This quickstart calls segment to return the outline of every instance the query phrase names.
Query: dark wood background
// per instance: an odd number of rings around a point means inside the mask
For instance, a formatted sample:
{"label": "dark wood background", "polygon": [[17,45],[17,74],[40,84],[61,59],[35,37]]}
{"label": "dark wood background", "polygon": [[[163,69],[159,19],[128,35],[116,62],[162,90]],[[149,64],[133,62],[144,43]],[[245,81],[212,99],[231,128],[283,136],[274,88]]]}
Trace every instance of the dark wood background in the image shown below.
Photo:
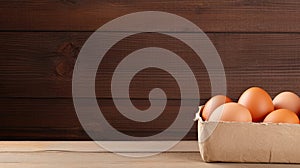
{"label": "dark wood background", "polygon": [[[0,5],[0,131],[0,140],[89,140],[88,136],[84,132],[78,120],[73,106],[71,89],[72,71],[79,51],[84,42],[94,31],[107,22],[113,19],[129,13],[150,10],[170,12],[186,18],[198,25],[209,36],[219,53],[223,62],[227,78],[228,96],[236,100],[247,87],[258,86],[265,88],[272,96],[283,90],[290,90],[300,94],[300,1],[296,0],[201,0],[166,1],[156,0],[151,1],[129,0],[120,1],[106,0],[58,0],[54,1],[46,0],[35,1],[31,0],[1,0]],[[138,74],[132,83],[130,93],[134,104],[142,110],[149,106],[147,90],[159,86],[165,89],[169,98],[167,107],[162,118],[146,124],[135,123],[119,117],[116,109],[113,105],[107,89],[110,85],[105,80],[110,76],[105,76],[114,69],[118,55],[125,55],[132,50],[148,46],[158,46],[167,48],[177,53],[188,62],[196,76],[200,87],[201,99],[200,103],[204,103],[210,96],[210,87],[206,71],[202,63],[194,60],[193,52],[177,40],[154,33],[143,33],[123,40],[115,47],[110,50],[110,56],[104,64],[104,76],[98,75],[96,81],[96,90],[100,105],[110,123],[121,131],[130,135],[141,136],[152,135],[165,129],[173,120],[177,113],[180,97],[178,93],[178,88],[173,78],[164,72],[154,69],[149,69]],[[197,140],[196,124],[185,138],[187,140]],[[113,36],[115,32],[107,32]]]}

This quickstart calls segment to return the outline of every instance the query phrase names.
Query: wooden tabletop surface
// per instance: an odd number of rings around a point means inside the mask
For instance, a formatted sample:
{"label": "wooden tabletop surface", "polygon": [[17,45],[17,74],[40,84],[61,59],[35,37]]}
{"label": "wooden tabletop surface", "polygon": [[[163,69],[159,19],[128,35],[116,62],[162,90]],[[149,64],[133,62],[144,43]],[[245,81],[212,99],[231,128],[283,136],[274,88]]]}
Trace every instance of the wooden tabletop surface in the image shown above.
{"label": "wooden tabletop surface", "polygon": [[[179,167],[200,168],[204,167],[211,168],[231,167],[235,168],[242,167],[251,167],[255,168],[266,167],[284,167],[300,167],[300,165],[292,164],[252,164],[230,163],[204,163],[201,159],[197,146],[197,142],[193,141],[185,141],[181,142],[170,150],[160,154],[148,157],[140,158],[125,157],[114,153],[109,152],[98,146],[95,142],[87,141],[2,141],[0,144],[0,168],[39,167],[37,168],[46,167],[59,167],[70,168],[85,167],[89,168],[100,167],[107,167],[111,168],[118,167],[128,167],[132,168],[139,167],[170,167],[175,168]],[[122,148],[126,146],[126,142],[114,142]]]}

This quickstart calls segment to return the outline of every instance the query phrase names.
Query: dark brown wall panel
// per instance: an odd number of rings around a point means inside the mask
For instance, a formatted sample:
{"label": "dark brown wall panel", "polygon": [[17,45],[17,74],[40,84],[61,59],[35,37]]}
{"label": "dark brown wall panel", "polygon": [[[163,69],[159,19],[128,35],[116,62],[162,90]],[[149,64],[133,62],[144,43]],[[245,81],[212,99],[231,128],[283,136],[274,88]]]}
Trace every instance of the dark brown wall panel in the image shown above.
{"label": "dark brown wall panel", "polygon": [[[81,47],[91,33],[89,32],[75,32],[71,33],[65,32],[29,32],[23,33],[13,32],[9,33],[3,31],[0,35],[0,50],[4,51],[0,56],[0,93],[1,97],[18,97],[53,98],[58,97],[71,98],[72,71],[76,58]],[[300,69],[300,60],[299,56],[300,52],[300,34],[247,34],[209,33],[208,35],[215,46],[223,62],[227,79],[228,95],[236,100],[242,92],[247,88],[254,85],[262,87],[269,91],[272,96],[283,90],[290,90],[300,93],[299,77]],[[111,74],[122,57],[137,49],[149,46],[157,46],[167,48],[181,56],[186,61],[196,75],[200,89],[201,98],[206,99],[210,97],[210,85],[206,70],[203,63],[195,55],[191,49],[174,39],[150,33],[146,33],[126,39],[111,49],[100,66],[96,80],[96,90],[98,98],[111,98],[110,91]],[[153,69],[150,69],[139,74],[134,78],[130,90],[131,98],[148,98],[147,88],[150,89],[157,85],[168,90],[168,98],[173,99],[179,99],[178,87],[173,78],[167,73]],[[216,69],[213,73],[218,74],[220,69]],[[182,75],[183,80],[188,77]],[[176,70],[180,73],[180,69]]]}
{"label": "dark brown wall panel", "polygon": [[[1,109],[0,116],[0,140],[54,140],[89,140],[89,137],[85,133],[78,119],[74,108],[72,99],[48,99],[0,98],[0,105]],[[152,121],[146,123],[140,122],[134,122],[122,116],[115,107],[111,99],[98,99],[98,103],[108,123],[112,125],[116,129],[126,134],[137,137],[153,135],[162,131],[170,125],[177,116],[180,103],[180,100],[168,100],[166,107],[159,117]],[[132,100],[133,104],[140,109],[147,109],[150,105],[148,100]],[[196,126],[195,124],[185,138],[186,140],[195,139],[196,137]],[[161,138],[169,141],[175,138],[170,135],[167,135]],[[174,130],[174,135],[182,130],[178,128]],[[98,127],[96,131],[106,131]],[[101,140],[110,140],[105,137],[102,137]],[[190,118],[190,122],[193,122],[193,118]],[[201,102],[204,103],[206,99]]]}
{"label": "dark brown wall panel", "polygon": [[[221,1],[217,0],[151,1],[129,0],[124,1],[92,0],[83,1],[79,0],[38,1],[26,0],[22,1],[12,0],[1,0],[0,5],[0,140],[89,140],[78,120],[73,106],[71,89],[73,68],[80,49],[90,35],[102,25],[113,19],[133,12],[146,11],[161,11],[173,13],[188,19],[205,31],[215,46],[223,62],[227,79],[227,86],[228,96],[236,100],[243,91],[251,86],[260,86],[264,88],[273,96],[284,90],[290,90],[300,94],[300,21],[300,0],[262,0],[258,1],[242,0]],[[129,135],[140,136],[146,136],[158,133],[167,127],[177,115],[180,97],[179,89],[174,79],[167,73],[161,70],[151,68],[138,73],[134,78],[130,86],[130,96],[135,106],[140,109],[145,109],[149,108],[148,94],[151,89],[157,87],[164,89],[168,98],[168,104],[162,116],[156,120],[146,124],[135,123],[121,116],[112,102],[110,91],[111,75],[119,61],[131,52],[138,49],[151,46],[166,48],[174,52],[187,62],[196,76],[201,96],[200,104],[204,104],[211,95],[210,83],[204,64],[188,46],[173,38],[156,33],[142,33],[122,40],[109,50],[98,70],[96,81],[96,91],[99,103],[109,122],[117,129]],[[184,139],[193,140],[197,139],[196,124]],[[182,33],[189,36],[194,34],[189,30],[178,30],[174,33]],[[118,36],[118,32],[102,32],[109,36]],[[213,73],[219,75],[220,69],[216,68]],[[181,79],[188,80],[187,76],[181,75]],[[175,137],[170,136],[163,137],[170,140]],[[175,134],[181,130],[173,130]],[[190,36],[191,40],[197,37]],[[181,73],[180,69],[176,70]]]}
{"label": "dark brown wall panel", "polygon": [[300,2],[297,0],[262,0],[258,1],[240,0],[221,1],[219,0],[200,0],[196,1],[192,0],[176,1],[169,0],[165,1],[157,0],[152,1],[128,0],[124,1],[92,0],[83,1],[79,0],[64,1],[66,0],[52,1],[45,0],[37,1],[14,1],[9,0],[0,2],[0,30],[24,30],[28,31],[45,30],[51,31],[56,30],[72,31],[76,30],[93,31],[105,23],[113,19],[129,13],[143,11],[163,11],[173,13],[186,18],[197,24],[202,29],[207,32],[300,32],[300,24],[299,20],[300,16]]}

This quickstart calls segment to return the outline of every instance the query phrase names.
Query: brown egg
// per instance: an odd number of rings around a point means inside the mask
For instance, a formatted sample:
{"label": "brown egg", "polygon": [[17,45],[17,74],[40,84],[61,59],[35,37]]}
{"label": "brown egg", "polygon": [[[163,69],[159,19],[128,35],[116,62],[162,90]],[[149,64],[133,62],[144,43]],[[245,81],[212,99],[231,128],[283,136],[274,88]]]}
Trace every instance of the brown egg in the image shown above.
{"label": "brown egg", "polygon": [[279,109],[277,110],[276,110],[267,115],[265,119],[264,120],[265,123],[284,123],[299,124],[299,119],[295,112],[285,109]]}
{"label": "brown egg", "polygon": [[206,103],[204,106],[202,113],[202,118],[205,120],[207,120],[213,111],[218,107],[223,104],[230,102],[232,102],[232,100],[226,96],[222,95],[217,95],[213,97],[208,101]]}
{"label": "brown egg", "polygon": [[274,108],[277,109],[287,109],[294,112],[298,115],[299,115],[300,103],[300,99],[298,95],[292,92],[289,92],[285,91],[287,92],[282,92],[276,96],[273,100]]}
{"label": "brown egg", "polygon": [[252,116],[252,120],[255,122],[261,122],[268,114],[274,110],[274,106],[271,98],[269,94],[264,90],[258,87],[252,87],[248,89],[239,97],[238,103],[246,107],[250,112]]}
{"label": "brown egg", "polygon": [[233,102],[229,102],[231,103],[227,103],[220,106],[215,110],[213,112],[209,118],[208,121],[214,121],[216,122],[221,121],[240,122],[252,122],[252,119],[250,111],[247,108],[240,104]]}

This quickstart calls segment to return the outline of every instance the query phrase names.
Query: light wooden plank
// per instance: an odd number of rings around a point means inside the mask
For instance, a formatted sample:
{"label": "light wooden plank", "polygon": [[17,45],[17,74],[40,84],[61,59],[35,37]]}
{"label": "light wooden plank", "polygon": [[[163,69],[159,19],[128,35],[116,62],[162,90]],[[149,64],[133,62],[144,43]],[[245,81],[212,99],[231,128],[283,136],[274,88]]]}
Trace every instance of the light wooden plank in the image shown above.
{"label": "light wooden plank", "polygon": [[[91,168],[97,167],[117,168],[121,167],[128,168],[137,168],[170,167],[174,168],[181,167],[197,168],[201,167],[208,168],[237,168],[241,167],[254,168],[273,167],[277,168],[294,167],[299,167],[300,165],[290,164],[252,164],[230,163],[204,163],[201,158],[199,153],[196,149],[197,141],[182,141],[172,149],[170,151],[147,157],[140,158],[128,157],[123,156],[113,153],[107,152],[102,148],[96,145],[95,142],[89,141],[13,141],[0,141],[0,168],[17,168],[21,167],[39,168],[61,167],[68,168],[86,167]],[[128,142],[110,142],[121,146],[128,145]],[[183,151],[189,149],[192,151]]]}
{"label": "light wooden plank", "polygon": [[[162,144],[168,144],[173,141],[98,141],[98,144],[93,141],[0,141],[0,153],[15,152],[33,152],[54,151],[58,151],[81,152],[109,152],[102,147],[97,144],[111,145],[118,146],[120,150],[117,152],[143,152],[138,149],[140,145],[141,146],[147,145],[151,147],[151,145]],[[192,152],[199,153],[197,141],[181,141],[167,152]],[[137,151],[129,151],[128,146],[133,144],[137,146]],[[156,151],[151,151],[154,152]]]}
{"label": "light wooden plank", "polygon": [[241,168],[239,167],[248,168],[263,168],[267,167],[278,168],[290,168],[299,167],[300,165],[280,164],[248,164],[226,163],[203,163],[198,153],[163,153],[154,156],[142,158],[132,158],[121,156],[111,153],[93,153],[71,152],[33,152],[31,153],[0,153],[0,167],[9,168],[18,168],[22,167],[39,168],[51,168],[55,167],[74,168],[80,167],[97,168],[101,167],[106,168],[138,168],[142,167],[144,168],[165,167],[180,168],[178,167],[199,168]]}

